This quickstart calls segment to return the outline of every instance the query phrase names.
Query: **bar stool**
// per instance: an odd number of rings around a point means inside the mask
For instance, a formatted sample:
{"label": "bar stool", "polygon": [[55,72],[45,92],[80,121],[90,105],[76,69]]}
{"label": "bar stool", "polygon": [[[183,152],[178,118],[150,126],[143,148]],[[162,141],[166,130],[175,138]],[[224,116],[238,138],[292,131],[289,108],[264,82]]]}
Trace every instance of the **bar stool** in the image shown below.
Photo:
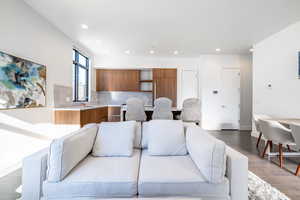
{"label": "bar stool", "polygon": [[141,99],[137,98],[130,98],[126,101],[127,107],[127,108],[125,116],[126,121],[132,121],[130,120],[139,121],[146,121],[146,116],[145,112],[144,103]]}
{"label": "bar stool", "polygon": [[169,100],[171,99],[164,97],[163,97],[156,99],[154,102],[154,108],[153,112],[152,117],[153,120],[158,119],[162,119],[171,120],[173,119],[172,106],[172,100]]}
{"label": "bar stool", "polygon": [[198,125],[199,125],[201,118],[201,104],[200,99],[196,98],[189,98],[184,100],[183,105],[182,111],[180,117],[180,119],[184,122],[192,122],[197,124]]}

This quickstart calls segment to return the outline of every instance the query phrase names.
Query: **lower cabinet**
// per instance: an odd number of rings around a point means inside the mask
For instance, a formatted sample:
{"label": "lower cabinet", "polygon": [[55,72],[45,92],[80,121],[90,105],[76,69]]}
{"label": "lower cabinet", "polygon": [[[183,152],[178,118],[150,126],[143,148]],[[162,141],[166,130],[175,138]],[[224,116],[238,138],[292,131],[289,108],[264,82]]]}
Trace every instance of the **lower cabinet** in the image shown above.
{"label": "lower cabinet", "polygon": [[108,109],[108,121],[111,122],[119,122],[121,119],[120,115],[121,113],[120,114],[121,110],[121,107],[119,106],[109,106]]}
{"label": "lower cabinet", "polygon": [[98,123],[109,120],[108,119],[108,107],[100,107],[102,108],[98,108],[83,110],[55,110],[55,124],[77,124],[81,126],[81,127],[89,123]]}

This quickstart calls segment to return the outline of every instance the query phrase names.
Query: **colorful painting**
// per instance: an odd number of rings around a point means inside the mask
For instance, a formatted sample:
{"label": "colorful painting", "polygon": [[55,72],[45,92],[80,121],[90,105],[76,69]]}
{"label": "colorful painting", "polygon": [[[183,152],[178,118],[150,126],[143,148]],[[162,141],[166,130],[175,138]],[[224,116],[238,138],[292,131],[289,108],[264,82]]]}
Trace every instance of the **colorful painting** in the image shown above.
{"label": "colorful painting", "polygon": [[0,51],[0,109],[28,108],[37,107],[41,107],[46,105],[46,66],[42,65],[26,60],[4,53]]}

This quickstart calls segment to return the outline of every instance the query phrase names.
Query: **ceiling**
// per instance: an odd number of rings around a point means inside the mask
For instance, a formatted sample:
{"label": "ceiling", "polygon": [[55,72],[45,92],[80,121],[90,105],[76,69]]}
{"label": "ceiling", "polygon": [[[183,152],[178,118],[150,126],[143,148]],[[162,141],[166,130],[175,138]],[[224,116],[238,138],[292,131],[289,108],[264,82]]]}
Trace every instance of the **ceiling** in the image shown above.
{"label": "ceiling", "polygon": [[[252,45],[277,32],[289,25],[300,20],[300,0],[294,0],[23,0],[34,9],[71,38],[85,46],[96,55],[107,54],[126,55],[125,51],[130,50],[130,55],[149,56],[152,49],[153,56],[173,56],[194,57],[208,53],[216,53],[215,49],[220,48],[222,53],[243,53],[248,52]],[[88,29],[81,29],[82,24],[88,25]],[[177,49],[178,55],[173,54]]]}

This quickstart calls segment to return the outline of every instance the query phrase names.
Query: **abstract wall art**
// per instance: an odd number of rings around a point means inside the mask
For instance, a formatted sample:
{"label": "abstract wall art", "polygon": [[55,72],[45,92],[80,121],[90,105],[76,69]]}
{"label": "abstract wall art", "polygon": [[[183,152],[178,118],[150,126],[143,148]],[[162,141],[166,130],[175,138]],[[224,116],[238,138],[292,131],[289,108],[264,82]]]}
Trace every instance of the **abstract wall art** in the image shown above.
{"label": "abstract wall art", "polygon": [[46,106],[46,66],[39,64],[20,58],[16,57],[0,51],[0,109],[28,108],[37,107],[41,107]]}

